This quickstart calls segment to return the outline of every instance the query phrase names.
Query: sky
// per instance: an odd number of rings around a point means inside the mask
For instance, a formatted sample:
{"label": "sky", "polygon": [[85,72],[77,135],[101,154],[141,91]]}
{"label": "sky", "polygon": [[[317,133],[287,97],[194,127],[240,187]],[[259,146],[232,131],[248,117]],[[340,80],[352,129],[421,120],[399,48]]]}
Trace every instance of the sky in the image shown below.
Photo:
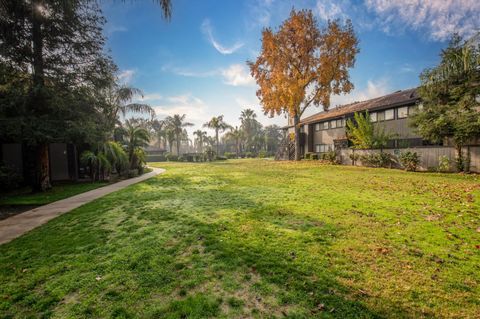
{"label": "sky", "polygon": [[[172,0],[172,16],[169,22],[163,19],[159,5],[150,0],[126,1],[111,0],[102,2],[102,9],[107,20],[104,31],[107,41],[107,47],[120,69],[119,76],[122,82],[140,89],[144,92],[144,97],[138,100],[154,107],[159,119],[174,114],[186,114],[188,121],[195,124],[189,131],[198,129],[213,116],[224,115],[226,121],[233,126],[238,125],[241,109],[250,108],[256,110],[259,121],[265,125],[273,124],[286,125],[286,119],[283,115],[272,118],[264,115],[256,93],[257,88],[254,79],[250,76],[246,61],[254,61],[261,50],[261,32],[266,26],[275,29],[289,16],[291,9],[311,9],[322,28],[329,19],[351,19],[359,42],[360,52],[357,56],[355,67],[349,72],[356,89],[347,95],[332,96],[332,106],[359,101],[418,86],[420,71],[438,64],[440,50],[447,46],[450,35],[455,31],[467,38],[480,29],[480,0],[302,0],[292,1],[270,0]],[[305,116],[321,111],[313,106]]]}

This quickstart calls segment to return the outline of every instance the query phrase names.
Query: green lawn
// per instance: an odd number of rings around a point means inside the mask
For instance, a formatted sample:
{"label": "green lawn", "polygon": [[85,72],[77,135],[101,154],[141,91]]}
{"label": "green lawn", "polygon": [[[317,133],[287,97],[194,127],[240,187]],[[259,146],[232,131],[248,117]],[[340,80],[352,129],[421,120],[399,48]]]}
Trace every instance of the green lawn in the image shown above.
{"label": "green lawn", "polygon": [[165,174],[107,196],[60,217],[16,240],[0,247],[0,317],[106,318],[154,318],[259,317],[322,318],[437,317],[478,318],[480,306],[480,178],[475,176],[411,173],[395,170],[320,165],[316,162],[291,163],[262,160],[231,160],[211,164],[157,163],[168,170]]}
{"label": "green lawn", "polygon": [[93,183],[89,182],[84,182],[80,183],[62,183],[54,185],[51,190],[43,193],[32,193],[30,188],[23,188],[10,193],[0,194],[0,205],[43,205],[66,198],[97,188],[107,185],[109,183],[103,182],[97,182]]}

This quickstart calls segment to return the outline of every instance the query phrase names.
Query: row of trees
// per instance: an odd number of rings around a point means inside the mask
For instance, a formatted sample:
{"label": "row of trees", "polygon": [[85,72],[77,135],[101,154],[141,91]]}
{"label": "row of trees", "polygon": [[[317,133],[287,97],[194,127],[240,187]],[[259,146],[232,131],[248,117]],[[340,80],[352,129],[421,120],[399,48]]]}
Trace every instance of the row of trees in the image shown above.
{"label": "row of trees", "polygon": [[[48,145],[54,142],[65,142],[89,146],[91,150],[89,162],[99,171],[101,166],[106,167],[106,159],[117,165],[121,158],[114,159],[112,153],[121,149],[126,152],[130,168],[134,162],[135,152],[118,143],[114,137],[115,129],[124,126],[120,122],[121,116],[131,112],[152,113],[152,109],[146,105],[130,103],[135,95],[140,94],[138,90],[121,85],[116,77],[117,67],[104,48],[105,40],[102,32],[105,21],[97,1],[83,0],[70,1],[38,0],[19,1],[15,0],[0,0],[0,142],[21,142],[26,150],[26,177],[34,189],[42,191],[51,188]],[[165,17],[170,17],[170,0],[160,0],[159,4]]]}
{"label": "row of trees", "polygon": [[156,119],[142,121],[141,125],[150,132],[156,139],[156,143],[157,147],[164,148],[173,154],[180,155],[183,153],[203,153],[209,149],[214,150],[217,155],[222,155],[226,152],[235,153],[237,157],[247,153],[253,156],[257,155],[262,151],[268,154],[273,154],[277,149],[282,137],[280,129],[277,125],[263,126],[257,119],[257,114],[251,109],[244,109],[239,117],[240,125],[234,127],[226,122],[223,115],[212,117],[208,122],[204,123],[203,128],[207,128],[214,131],[213,136],[209,136],[206,130],[200,129],[194,130],[192,138],[188,134],[187,128],[194,125],[187,121],[186,114],[180,115],[178,114],[169,116],[162,120]]}

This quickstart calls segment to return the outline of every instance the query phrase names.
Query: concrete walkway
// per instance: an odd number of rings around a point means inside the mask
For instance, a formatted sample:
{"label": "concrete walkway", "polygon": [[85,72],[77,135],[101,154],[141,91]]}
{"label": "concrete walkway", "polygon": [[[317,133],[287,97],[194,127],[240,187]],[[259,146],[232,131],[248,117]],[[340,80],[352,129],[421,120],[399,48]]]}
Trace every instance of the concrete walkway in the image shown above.
{"label": "concrete walkway", "polygon": [[43,224],[56,217],[70,211],[96,199],[124,188],[128,186],[148,179],[164,172],[164,169],[156,168],[152,168],[153,171],[137,177],[121,181],[117,183],[109,185],[86,192],[33,209],[8,218],[4,220],[0,221],[0,245],[8,242]]}

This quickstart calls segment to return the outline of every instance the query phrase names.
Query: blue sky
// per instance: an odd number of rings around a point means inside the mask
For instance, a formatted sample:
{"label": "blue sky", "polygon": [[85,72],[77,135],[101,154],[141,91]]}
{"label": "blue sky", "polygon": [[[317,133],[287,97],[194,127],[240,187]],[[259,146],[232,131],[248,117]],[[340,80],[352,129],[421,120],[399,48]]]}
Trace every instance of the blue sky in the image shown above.
{"label": "blue sky", "polygon": [[[256,86],[248,71],[245,61],[254,60],[260,49],[261,30],[265,27],[275,28],[287,18],[292,7],[299,9],[312,9],[321,27],[329,18],[351,19],[360,42],[360,50],[355,67],[350,72],[356,89],[347,96],[332,96],[332,105],[339,105],[355,101],[368,99],[398,90],[418,86],[418,74],[425,68],[437,64],[439,51],[446,46],[449,36],[454,30],[467,37],[480,27],[480,1],[464,0],[398,0],[394,1],[374,0],[303,0],[291,1],[269,0],[173,0],[173,12],[171,21],[167,22],[162,18],[159,6],[148,0],[133,1],[106,1],[101,4],[107,20],[104,33],[108,39],[107,46],[120,69],[120,76],[123,81],[144,91],[144,102],[154,106],[159,117],[175,114],[184,114],[196,125],[190,131],[197,129],[212,116],[223,114],[229,124],[238,125],[239,112],[245,108],[252,108],[257,111],[259,119],[264,125],[273,124],[285,125],[286,119],[282,116],[271,119],[264,115],[255,94]],[[307,115],[321,110],[312,108]]]}

